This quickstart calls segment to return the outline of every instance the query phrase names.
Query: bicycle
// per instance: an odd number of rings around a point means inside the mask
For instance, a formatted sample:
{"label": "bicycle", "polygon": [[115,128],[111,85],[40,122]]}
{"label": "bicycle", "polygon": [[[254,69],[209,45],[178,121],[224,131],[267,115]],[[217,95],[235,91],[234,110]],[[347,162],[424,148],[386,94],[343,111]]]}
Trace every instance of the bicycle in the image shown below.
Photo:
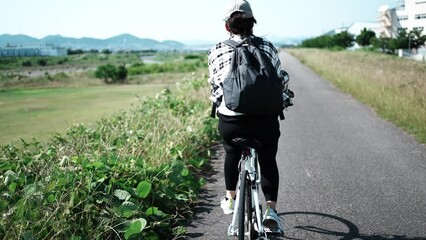
{"label": "bicycle", "polygon": [[259,168],[258,157],[256,152],[261,146],[260,142],[255,139],[247,138],[233,138],[233,143],[243,148],[242,155],[239,164],[239,185],[237,189],[234,211],[231,224],[228,228],[228,236],[238,236],[238,239],[245,239],[245,235],[250,239],[267,239],[267,234],[276,235],[283,235],[282,229],[278,229],[273,231],[267,231],[262,222],[262,206],[259,201],[259,193],[261,178]]}

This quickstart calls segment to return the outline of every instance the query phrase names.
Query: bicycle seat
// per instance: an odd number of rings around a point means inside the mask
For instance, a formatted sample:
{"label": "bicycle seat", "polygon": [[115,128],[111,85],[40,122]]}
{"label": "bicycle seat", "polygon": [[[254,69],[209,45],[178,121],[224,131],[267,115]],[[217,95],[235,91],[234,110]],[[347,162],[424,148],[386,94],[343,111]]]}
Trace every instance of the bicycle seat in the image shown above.
{"label": "bicycle seat", "polygon": [[257,140],[252,138],[233,138],[232,141],[235,145],[245,148],[250,148],[259,149],[261,147],[261,143]]}

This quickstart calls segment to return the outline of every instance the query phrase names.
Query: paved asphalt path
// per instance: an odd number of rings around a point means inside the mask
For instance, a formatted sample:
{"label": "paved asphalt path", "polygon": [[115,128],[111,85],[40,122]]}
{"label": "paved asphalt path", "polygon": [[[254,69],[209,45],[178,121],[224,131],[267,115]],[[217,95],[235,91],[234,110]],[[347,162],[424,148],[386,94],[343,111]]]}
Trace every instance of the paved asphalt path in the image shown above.
{"label": "paved asphalt path", "polygon": [[[291,76],[290,88],[296,93],[295,105],[286,112],[286,120],[281,121],[281,135],[277,159],[280,172],[280,187],[278,209],[279,216],[283,219],[286,230],[285,236],[277,239],[346,239],[385,240],[390,239],[413,240],[426,239],[426,146],[416,143],[415,139],[393,125],[378,118],[373,111],[337,89],[313,72],[287,53],[283,52],[280,55],[284,66]],[[194,220],[188,223],[188,233],[186,239],[234,239],[225,235],[232,216],[223,215],[218,203],[224,192],[223,163],[223,150],[217,145],[217,156],[212,161],[212,171],[207,175],[208,183],[195,210],[196,214]]]}

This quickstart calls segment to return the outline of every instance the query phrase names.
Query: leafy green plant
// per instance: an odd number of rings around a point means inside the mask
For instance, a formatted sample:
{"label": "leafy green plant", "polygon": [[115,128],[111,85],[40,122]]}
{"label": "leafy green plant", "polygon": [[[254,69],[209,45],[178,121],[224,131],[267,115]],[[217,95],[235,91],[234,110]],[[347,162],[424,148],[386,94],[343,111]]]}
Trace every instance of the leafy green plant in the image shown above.
{"label": "leafy green plant", "polygon": [[199,99],[206,96],[208,90],[199,87],[206,78],[189,80],[176,94],[167,89],[155,98],[144,99],[128,111],[122,111],[107,119],[101,119],[95,127],[91,128],[81,124],[72,126],[65,135],[55,134],[48,144],[42,144],[35,139],[30,142],[23,141],[23,146],[19,148],[11,144],[0,146],[0,212],[3,216],[0,220],[0,235],[7,239],[165,239],[184,234],[184,229],[178,224],[191,215],[191,204],[195,199],[200,188],[206,181],[198,176],[207,159],[211,142],[217,139],[215,121],[208,116],[209,106],[208,101]]}

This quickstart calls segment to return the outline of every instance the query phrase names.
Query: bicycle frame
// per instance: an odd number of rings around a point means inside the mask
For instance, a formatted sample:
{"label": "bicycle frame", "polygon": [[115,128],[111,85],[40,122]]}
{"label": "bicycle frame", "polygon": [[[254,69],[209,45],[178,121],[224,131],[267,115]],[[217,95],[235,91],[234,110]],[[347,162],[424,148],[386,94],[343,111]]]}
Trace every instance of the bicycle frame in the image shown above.
{"label": "bicycle frame", "polygon": [[[264,227],[262,223],[262,212],[261,205],[259,201],[259,192],[260,188],[261,180],[257,158],[257,154],[254,148],[248,148],[243,150],[242,157],[239,164],[240,174],[238,189],[236,197],[232,222],[228,229],[228,236],[237,236],[238,234],[237,217],[238,219],[239,200],[241,196],[241,191],[244,191],[244,189],[240,189],[241,182],[245,180],[242,173],[247,170],[247,177],[251,183],[251,192],[250,190],[251,198],[251,202],[249,207],[252,208],[255,214],[255,223],[257,226],[257,232],[259,237],[266,236]],[[252,221],[252,218],[247,220]],[[252,216],[245,216],[250,218]]]}

